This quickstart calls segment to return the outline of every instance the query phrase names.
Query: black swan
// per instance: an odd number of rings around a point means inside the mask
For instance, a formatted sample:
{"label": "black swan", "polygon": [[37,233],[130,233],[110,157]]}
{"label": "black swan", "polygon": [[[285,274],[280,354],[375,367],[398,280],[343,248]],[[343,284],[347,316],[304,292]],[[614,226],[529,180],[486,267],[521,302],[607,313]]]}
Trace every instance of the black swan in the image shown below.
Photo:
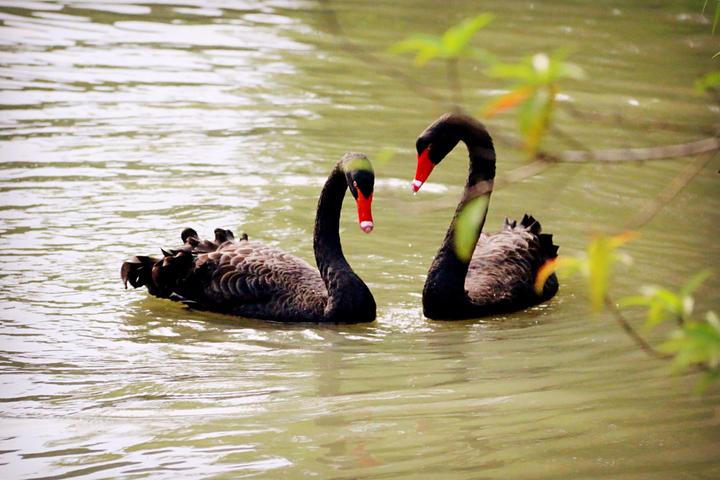
{"label": "black swan", "polygon": [[340,241],[339,222],[346,189],[350,190],[357,203],[360,227],[367,234],[373,229],[371,206],[374,187],[374,175],[371,164],[364,154],[346,153],[336,165],[326,181],[318,202],[313,241],[317,270],[301,259],[279,249],[248,239],[246,235],[237,241],[229,230],[216,229],[214,241],[201,241],[193,229],[185,229],[181,235],[184,245],[177,250],[163,251],[164,258],[134,257],[122,265],[121,275],[126,287],[128,282],[136,288],[144,285],[153,296],[181,301],[194,308],[260,319],[288,322],[319,322],[348,323],[371,322],[376,318],[376,305],[372,294],[366,285],[354,272],[344,257]]}
{"label": "black swan", "polygon": [[417,192],[429,176],[431,172],[460,141],[464,141],[469,153],[469,174],[463,195],[450,226],[429,270],[423,292],[423,314],[430,319],[465,319],[515,311],[543,302],[551,298],[558,291],[558,281],[554,274],[549,277],[539,295],[535,291],[534,284],[538,269],[548,260],[556,257],[558,247],[552,244],[552,235],[541,233],[541,224],[532,217],[526,214],[519,224],[506,220],[502,231],[492,234],[481,233],[485,221],[487,210],[483,213],[471,240],[475,248],[471,259],[462,260],[456,252],[454,238],[457,218],[465,205],[473,199],[483,195],[489,201],[495,175],[495,151],[491,137],[482,123],[465,113],[449,113],[442,116],[423,131],[416,141],[417,156],[417,171],[411,188]]}

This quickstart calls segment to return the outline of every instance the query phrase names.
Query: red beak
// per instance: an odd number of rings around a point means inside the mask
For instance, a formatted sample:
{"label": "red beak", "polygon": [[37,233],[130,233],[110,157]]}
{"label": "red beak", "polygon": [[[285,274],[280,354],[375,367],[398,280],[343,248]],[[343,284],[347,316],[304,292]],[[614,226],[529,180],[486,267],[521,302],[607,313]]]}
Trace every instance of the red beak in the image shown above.
{"label": "red beak", "polygon": [[371,193],[369,197],[364,196],[360,189],[357,189],[358,196],[357,201],[359,224],[361,229],[366,233],[370,233],[373,229],[374,226],[371,209],[371,205],[373,196]]}
{"label": "red beak", "polygon": [[417,165],[415,177],[411,185],[413,192],[417,192],[427,179],[436,165],[429,159],[429,147],[417,156]]}

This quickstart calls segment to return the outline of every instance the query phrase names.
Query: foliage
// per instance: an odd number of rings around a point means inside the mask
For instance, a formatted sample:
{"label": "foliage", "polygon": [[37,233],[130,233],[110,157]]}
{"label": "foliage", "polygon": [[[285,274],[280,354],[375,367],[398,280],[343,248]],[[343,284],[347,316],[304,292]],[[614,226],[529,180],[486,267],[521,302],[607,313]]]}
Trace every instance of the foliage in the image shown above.
{"label": "foliage", "polygon": [[549,56],[544,53],[538,53],[517,63],[497,63],[492,66],[488,73],[491,77],[516,80],[516,84],[509,92],[489,102],[483,109],[483,115],[488,117],[512,108],[518,107],[518,126],[524,138],[524,146],[529,155],[535,155],[539,147],[540,142],[550,123],[558,89],[558,82],[563,79],[580,79],[584,77],[584,73],[580,67],[564,61],[567,52],[559,51]]}
{"label": "foliage", "polygon": [[643,328],[648,331],[667,321],[675,321],[680,327],[671,332],[668,339],[660,345],[660,351],[674,355],[673,366],[675,370],[681,372],[698,366],[705,371],[705,376],[700,385],[701,390],[707,388],[712,381],[720,378],[720,322],[714,311],[707,312],[704,321],[693,320],[694,301],[692,294],[710,275],[710,271],[706,270],[695,275],[676,293],[668,289],[659,287],[642,287],[640,295],[626,297],[618,304],[623,308],[641,306],[647,308],[647,314]]}
{"label": "foliage", "polygon": [[[712,28],[713,35],[716,31],[718,24],[720,24],[720,0],[715,0],[715,9]],[[705,13],[709,0],[706,0],[703,6],[703,13]]]}
{"label": "foliage", "polygon": [[692,294],[710,275],[710,271],[706,270],[694,275],[683,288],[677,293],[665,288],[654,286],[645,286],[641,288],[641,294],[622,298],[618,303],[621,308],[640,306],[648,308],[647,317],[643,327],[647,331],[668,320],[672,320],[682,324],[690,320],[693,312],[694,302]]}
{"label": "foliage", "polygon": [[699,390],[705,390],[711,383],[720,378],[720,320],[715,312],[708,311],[704,321],[689,321],[683,324],[681,328],[674,331],[667,340],[659,347],[664,352],[674,354],[673,366],[676,371],[682,372],[699,365],[705,371],[705,375],[699,386]]}
{"label": "foliage", "polygon": [[598,312],[602,310],[607,294],[614,264],[619,261],[629,262],[631,258],[616,251],[619,247],[638,236],[636,232],[626,232],[622,234],[610,237],[598,234],[589,242],[586,252],[575,257],[559,257],[546,263],[538,272],[535,282],[535,290],[539,295],[542,291],[546,280],[553,272],[557,271],[568,276],[580,273],[586,278],[587,282],[590,302],[594,311]]}
{"label": "foliage", "polygon": [[471,258],[478,239],[478,231],[485,218],[488,209],[490,194],[484,194],[468,201],[461,210],[456,221],[454,233],[454,244],[456,253],[460,259],[468,262]]}
{"label": "foliage", "polygon": [[422,66],[432,59],[439,58],[446,60],[456,60],[463,56],[473,55],[482,58],[490,58],[490,53],[469,46],[470,41],[477,31],[489,24],[492,20],[492,15],[486,13],[467,19],[445,31],[441,36],[425,35],[413,35],[393,45],[388,51],[398,54],[412,52],[416,53],[414,63],[418,66]]}
{"label": "foliage", "polygon": [[[658,286],[644,286],[638,295],[622,298],[620,308],[641,307],[648,309],[643,329],[646,333],[665,322],[673,320],[678,324],[657,350],[647,343],[625,318],[610,297],[613,269],[618,261],[630,262],[631,258],[618,251],[619,247],[637,236],[633,231],[614,236],[597,235],[592,238],[583,254],[576,256],[562,256],[547,262],[538,272],[535,281],[535,288],[539,295],[547,279],[556,271],[562,275],[581,274],[587,281],[589,302],[595,312],[609,311],[641,349],[658,358],[674,357],[673,364],[676,370],[699,369],[705,372],[702,388],[720,378],[720,322],[715,312],[708,312],[704,320],[694,318],[692,293],[708,276],[707,271],[694,276],[678,293]],[[488,102],[482,110],[482,116],[488,117],[516,108],[518,128],[523,138],[524,149],[532,158],[538,155],[541,141],[550,127],[561,80],[585,78],[581,67],[565,61],[568,52],[558,51],[552,54],[539,53],[515,63],[502,63],[489,53],[470,46],[470,41],[476,33],[490,23],[492,15],[484,14],[470,18],[450,28],[442,36],[414,35],[392,46],[389,51],[397,54],[413,52],[415,65],[422,66],[434,58],[447,61],[449,84],[460,104],[460,83],[456,68],[458,58],[472,56],[479,58],[488,65],[487,76],[514,81],[508,92]],[[489,198],[488,192],[467,202],[457,217],[454,234],[456,254],[463,260],[469,261],[476,245],[478,233],[486,216]],[[707,73],[695,82],[699,91],[720,90],[720,71]],[[720,23],[720,0],[715,0],[713,34]]]}
{"label": "foliage", "polygon": [[591,240],[585,253],[574,257],[561,257],[547,263],[539,270],[535,284],[536,291],[541,292],[547,278],[555,271],[569,275],[580,273],[587,279],[590,301],[594,310],[599,312],[606,306],[615,313],[623,327],[645,350],[658,356],[669,354],[673,359],[673,368],[677,373],[697,368],[705,373],[697,388],[704,391],[713,382],[720,379],[720,321],[714,312],[707,312],[704,320],[698,320],[693,316],[695,303],[692,294],[710,275],[710,271],[703,271],[695,275],[677,292],[657,286],[641,287],[640,294],[623,298],[618,304],[620,308],[643,307],[647,309],[643,330],[647,333],[662,323],[671,321],[677,324],[657,350],[650,347],[617,310],[609,295],[613,264],[625,257],[617,252],[617,248],[636,236],[632,231],[612,237],[597,235]]}
{"label": "foliage", "polygon": [[698,91],[705,92],[712,89],[720,89],[720,71],[716,71],[710,72],[699,78],[695,83],[695,87]]}

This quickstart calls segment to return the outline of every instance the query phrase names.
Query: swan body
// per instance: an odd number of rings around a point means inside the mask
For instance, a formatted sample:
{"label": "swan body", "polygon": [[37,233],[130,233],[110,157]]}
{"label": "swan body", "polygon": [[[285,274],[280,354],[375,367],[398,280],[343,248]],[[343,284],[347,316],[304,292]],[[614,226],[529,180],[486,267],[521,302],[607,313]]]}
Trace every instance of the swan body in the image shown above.
{"label": "swan body", "polygon": [[519,223],[506,219],[502,231],[491,234],[482,233],[486,210],[473,233],[474,252],[470,259],[460,259],[455,248],[455,228],[458,216],[465,206],[473,199],[484,196],[489,201],[495,175],[495,152],[491,137],[483,125],[471,116],[461,113],[449,113],[442,116],[427,128],[417,139],[418,165],[411,189],[417,192],[435,167],[461,141],[467,145],[470,159],[469,174],[463,195],[449,228],[429,270],[423,292],[423,310],[426,317],[433,319],[466,319],[520,310],[550,299],[559,290],[556,275],[552,274],[539,294],[535,290],[535,278],[540,267],[547,261],[556,257],[558,247],[552,244],[552,235],[541,233],[541,224],[527,213]]}
{"label": "swan body", "polygon": [[181,235],[184,245],[177,249],[163,252],[163,258],[136,256],[124,263],[121,269],[123,282],[137,288],[144,285],[153,296],[180,301],[194,308],[253,318],[289,322],[318,322],[353,323],[374,321],[376,314],[376,305],[370,290],[354,272],[343,255],[339,237],[339,221],[343,198],[348,188],[357,202],[361,228],[368,234],[373,228],[371,205],[374,182],[372,167],[363,154],[348,153],[340,160],[327,179],[319,200],[314,231],[314,249],[318,270],[303,260],[277,248],[249,240],[246,234],[236,240],[230,230],[216,229],[214,240],[201,241],[193,229],[185,229]]}

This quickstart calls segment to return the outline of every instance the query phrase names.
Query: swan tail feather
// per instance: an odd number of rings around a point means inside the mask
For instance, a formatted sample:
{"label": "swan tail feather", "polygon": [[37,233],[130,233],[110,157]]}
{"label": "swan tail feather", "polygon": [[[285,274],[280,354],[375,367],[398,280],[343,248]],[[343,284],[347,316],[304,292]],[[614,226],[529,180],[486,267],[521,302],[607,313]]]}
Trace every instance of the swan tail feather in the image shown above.
{"label": "swan tail feather", "polygon": [[226,241],[235,239],[233,232],[228,229],[216,228],[214,231],[215,241],[218,245],[223,243]]}
{"label": "swan tail feather", "polygon": [[553,235],[542,233],[542,227],[540,222],[531,215],[525,213],[517,226],[517,221],[511,221],[505,217],[503,228],[505,230],[512,230],[516,228],[521,228],[530,233],[537,236],[542,253],[548,259],[556,258],[559,247],[553,243]]}
{"label": "swan tail feather", "polygon": [[533,216],[526,213],[521,220],[520,225],[530,232],[536,235],[540,235],[542,228],[540,222],[536,220]]}
{"label": "swan tail feather", "polygon": [[124,261],[121,267],[121,275],[125,288],[127,289],[128,282],[133,288],[137,288],[152,284],[152,271],[153,267],[159,260],[153,257],[145,256],[136,256],[125,262]]}
{"label": "swan tail feather", "polygon": [[540,245],[542,250],[548,258],[556,258],[559,247],[553,243],[553,234],[540,234],[539,239]]}

